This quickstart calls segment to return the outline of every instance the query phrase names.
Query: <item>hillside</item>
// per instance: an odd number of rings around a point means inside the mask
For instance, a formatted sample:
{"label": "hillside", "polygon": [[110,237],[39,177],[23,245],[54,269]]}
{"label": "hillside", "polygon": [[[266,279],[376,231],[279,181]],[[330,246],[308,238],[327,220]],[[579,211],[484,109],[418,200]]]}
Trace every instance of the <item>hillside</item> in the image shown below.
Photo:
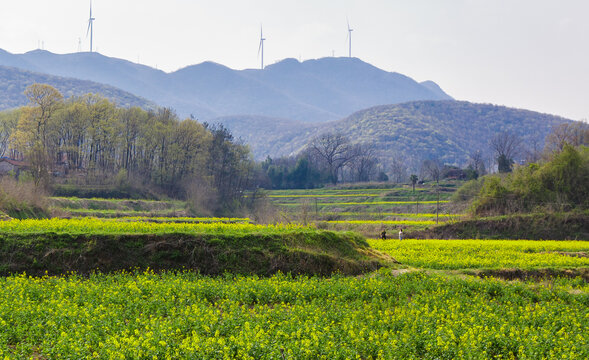
{"label": "hillside", "polygon": [[295,154],[300,151],[311,138],[322,132],[341,132],[357,143],[374,144],[384,164],[397,155],[411,163],[418,164],[424,159],[437,158],[449,164],[463,164],[474,150],[488,151],[489,142],[494,134],[504,131],[512,132],[521,137],[524,145],[535,139],[541,144],[553,126],[570,120],[559,117],[530,111],[485,104],[477,104],[461,101],[417,101],[402,104],[379,106],[357,112],[344,119],[327,123],[303,126],[294,122],[277,124],[275,119],[262,119],[242,121],[237,117],[217,119],[231,129],[236,137],[247,139],[257,159],[262,159],[269,155],[273,157]]}
{"label": "hillside", "polygon": [[392,104],[415,100],[433,100],[452,99],[433,82],[419,83],[404,75],[379,69],[356,58],[325,58],[300,62],[294,59],[287,59],[262,69],[234,70],[219,64],[208,62],[190,66],[170,73],[127,61],[87,52],[59,55],[41,49],[21,54],[12,54],[0,49],[0,64],[58,76],[71,77],[108,84],[153,101],[161,106],[172,107],[182,116],[193,115],[200,120],[207,121],[217,117],[233,115],[252,115],[290,119],[305,122],[321,122],[340,119],[357,110],[381,104]]}
{"label": "hillside", "polygon": [[100,84],[95,82],[62,77],[38,73],[0,65],[0,111],[8,109],[22,106],[27,104],[27,99],[24,94],[26,87],[34,83],[45,83],[51,85],[56,88],[67,98],[73,96],[79,96],[90,93],[99,94],[113,101],[123,107],[137,106],[148,109],[157,107],[154,103],[117,88],[108,85]]}

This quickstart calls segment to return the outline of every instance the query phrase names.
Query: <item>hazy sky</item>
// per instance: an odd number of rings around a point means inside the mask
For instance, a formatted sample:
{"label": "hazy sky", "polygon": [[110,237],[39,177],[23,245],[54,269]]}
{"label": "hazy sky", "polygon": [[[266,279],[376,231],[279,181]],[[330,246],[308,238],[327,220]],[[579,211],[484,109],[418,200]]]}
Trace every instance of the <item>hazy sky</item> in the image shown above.
{"label": "hazy sky", "polygon": [[[259,67],[258,49],[261,23],[264,28],[266,65],[290,56],[301,60],[330,56],[348,56],[346,17],[352,28],[352,55],[383,69],[402,73],[418,81],[433,80],[455,99],[504,105],[555,114],[578,120],[589,118],[589,1],[585,0],[338,0],[208,0],[93,0],[94,48],[104,55],[122,58],[168,71],[209,60],[237,69]],[[89,0],[0,0],[0,48],[13,53],[21,53],[37,48],[42,41],[46,50],[57,53],[77,52],[79,38],[84,52],[90,47],[86,36]]]}

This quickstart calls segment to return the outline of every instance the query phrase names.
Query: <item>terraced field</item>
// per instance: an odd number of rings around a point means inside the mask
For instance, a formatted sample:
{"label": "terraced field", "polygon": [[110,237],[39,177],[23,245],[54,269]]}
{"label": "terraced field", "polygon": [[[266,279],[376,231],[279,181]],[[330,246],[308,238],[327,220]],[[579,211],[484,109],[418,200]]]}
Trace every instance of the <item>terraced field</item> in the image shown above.
{"label": "terraced field", "polygon": [[[55,209],[71,219],[21,220],[0,221],[0,293],[0,359],[406,359],[411,358],[434,359],[589,359],[589,241],[471,240],[367,240],[351,232],[336,233],[325,229],[357,230],[374,239],[383,228],[395,235],[399,227],[420,229],[460,218],[446,202],[453,188],[441,193],[440,212],[435,213],[437,194],[430,188],[403,187],[390,189],[331,189],[269,192],[269,197],[285,218],[301,222],[267,225],[255,224],[250,218],[207,218],[186,216],[186,205],[180,202],[60,198],[53,198]],[[99,218],[78,217],[100,213]]]}
{"label": "terraced field", "polygon": [[417,186],[414,192],[411,186],[406,185],[389,188],[358,189],[352,188],[329,188],[305,190],[277,190],[269,191],[267,196],[283,215],[284,219],[316,224],[318,228],[342,231],[351,230],[362,234],[368,237],[375,237],[384,230],[388,230],[391,234],[397,232],[399,228],[410,229],[423,229],[438,223],[459,219],[461,215],[453,212],[449,206],[449,199],[456,188],[457,183],[448,183],[440,185],[439,200],[436,187],[432,184]]}

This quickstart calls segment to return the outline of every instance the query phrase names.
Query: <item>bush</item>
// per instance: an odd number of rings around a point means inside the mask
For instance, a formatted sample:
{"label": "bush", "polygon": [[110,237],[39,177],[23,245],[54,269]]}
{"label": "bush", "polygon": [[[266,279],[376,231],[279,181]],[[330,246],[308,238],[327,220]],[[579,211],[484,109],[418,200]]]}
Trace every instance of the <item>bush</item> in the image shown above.
{"label": "bush", "polygon": [[[543,211],[566,211],[574,209],[589,209],[589,148],[583,146],[576,148],[566,144],[562,151],[551,155],[550,159],[540,164],[531,163],[526,166],[517,167],[513,173],[502,176],[486,176],[478,194],[478,198],[473,202],[473,209],[476,214],[502,214],[518,212]],[[460,189],[455,196],[459,200],[475,187],[469,182]]]}

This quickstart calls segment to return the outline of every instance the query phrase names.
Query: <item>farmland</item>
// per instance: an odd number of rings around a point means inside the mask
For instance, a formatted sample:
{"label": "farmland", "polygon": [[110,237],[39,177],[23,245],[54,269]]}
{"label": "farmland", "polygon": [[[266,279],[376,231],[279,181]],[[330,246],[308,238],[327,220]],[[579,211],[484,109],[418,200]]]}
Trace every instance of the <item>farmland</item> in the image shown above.
{"label": "farmland", "polygon": [[211,278],[185,272],[157,274],[149,272],[135,274],[95,275],[85,279],[77,276],[32,278],[17,276],[2,279],[0,290],[0,346],[5,356],[20,358],[40,354],[47,358],[91,358],[120,359],[127,358],[280,359],[283,352],[285,358],[304,359],[346,359],[463,358],[586,358],[589,354],[589,345],[586,331],[589,325],[589,309],[586,296],[572,295],[563,284],[551,290],[543,288],[533,290],[525,284],[506,284],[497,280],[474,281],[420,273],[410,273],[395,277],[385,272],[362,278],[336,277],[328,279],[275,275],[269,278],[230,276]]}
{"label": "farmland", "polygon": [[[589,241],[480,240],[394,240],[397,228],[422,229],[463,217],[447,201],[453,189],[450,185],[440,194],[441,206],[436,214],[437,195],[431,187],[416,188],[350,188],[268,192],[267,197],[285,223],[258,224],[248,217],[220,218],[188,216],[185,203],[160,201],[53,198],[54,210],[73,218],[0,221],[0,255],[4,277],[0,278],[0,358],[140,359],[442,359],[461,358],[576,359],[589,357]],[[393,234],[393,240],[374,239],[383,228]],[[101,215],[90,218],[79,216],[87,206]],[[356,230],[372,238],[367,240],[351,232],[335,232],[331,230]]]}
{"label": "farmland", "polygon": [[352,230],[369,237],[376,237],[381,231],[401,228],[408,229],[423,229],[440,222],[445,222],[459,219],[463,216],[450,207],[449,199],[458,184],[451,182],[441,184],[439,191],[434,184],[419,185],[413,190],[411,186],[368,188],[343,187],[337,188],[301,190],[275,190],[268,192],[267,197],[278,209],[284,220],[315,224],[320,228],[340,231],[345,230]]}

